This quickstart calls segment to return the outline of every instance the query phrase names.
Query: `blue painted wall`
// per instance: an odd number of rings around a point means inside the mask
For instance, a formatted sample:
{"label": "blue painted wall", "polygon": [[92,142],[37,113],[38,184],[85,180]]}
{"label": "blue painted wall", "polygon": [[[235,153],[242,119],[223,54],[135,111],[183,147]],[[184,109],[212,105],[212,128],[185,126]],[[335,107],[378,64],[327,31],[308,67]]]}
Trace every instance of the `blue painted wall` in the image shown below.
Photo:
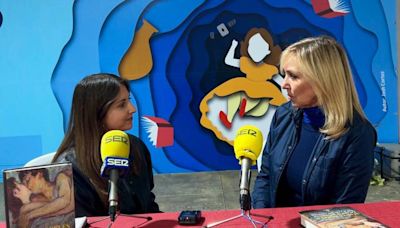
{"label": "blue painted wall", "polygon": [[[250,28],[263,28],[271,34],[274,44],[283,49],[289,44],[303,37],[327,34],[336,38],[347,49],[361,103],[368,117],[377,129],[380,143],[399,143],[397,81],[396,69],[397,57],[395,18],[396,14],[396,0],[344,1],[345,13],[338,13],[334,6],[325,8],[332,13],[318,13],[318,7],[323,7],[322,1],[292,0],[231,0],[227,1],[217,0],[166,0],[152,1],[146,0],[124,1],[120,0],[32,1],[23,0],[18,2],[4,1],[0,2],[0,97],[2,104],[0,111],[0,169],[20,166],[34,157],[56,150],[63,136],[68,119],[73,89],[77,82],[86,75],[99,72],[108,72],[123,76],[119,70],[120,63],[146,21],[157,30],[147,41],[150,49],[152,67],[148,73],[130,81],[132,89],[132,101],[138,108],[132,133],[143,139],[151,151],[155,173],[164,173],[235,169],[239,168],[229,141],[233,131],[245,123],[254,123],[267,132],[267,114],[256,118],[246,116],[242,120],[234,119],[231,130],[218,123],[218,117],[207,116],[215,126],[209,126],[199,123],[202,116],[199,106],[209,92],[231,79],[245,76],[240,70],[226,65],[224,59],[234,38],[241,42]],[[167,147],[154,147],[141,120],[144,115],[155,116],[168,120],[174,128],[174,144]],[[229,34],[223,33],[217,29],[223,23]],[[214,97],[217,103],[224,104],[225,97]],[[241,57],[237,49],[235,56]],[[210,110],[216,107],[209,104]]]}

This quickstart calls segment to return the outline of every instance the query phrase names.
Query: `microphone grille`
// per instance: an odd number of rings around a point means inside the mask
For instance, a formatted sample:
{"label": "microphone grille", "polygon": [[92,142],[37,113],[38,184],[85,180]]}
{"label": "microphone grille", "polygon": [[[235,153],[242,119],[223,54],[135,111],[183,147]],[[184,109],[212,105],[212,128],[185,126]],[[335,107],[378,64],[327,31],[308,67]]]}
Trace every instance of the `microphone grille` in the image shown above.
{"label": "microphone grille", "polygon": [[101,157],[103,161],[108,157],[113,157],[128,158],[129,156],[129,139],[128,135],[124,132],[120,130],[113,130],[106,132],[103,136],[101,140],[100,150],[101,152]]}
{"label": "microphone grille", "polygon": [[261,152],[262,147],[263,143],[263,136],[261,131],[257,127],[250,125],[246,125],[238,129],[235,140],[234,141],[234,151],[237,158],[244,155],[247,157],[251,158],[254,162],[257,158]]}

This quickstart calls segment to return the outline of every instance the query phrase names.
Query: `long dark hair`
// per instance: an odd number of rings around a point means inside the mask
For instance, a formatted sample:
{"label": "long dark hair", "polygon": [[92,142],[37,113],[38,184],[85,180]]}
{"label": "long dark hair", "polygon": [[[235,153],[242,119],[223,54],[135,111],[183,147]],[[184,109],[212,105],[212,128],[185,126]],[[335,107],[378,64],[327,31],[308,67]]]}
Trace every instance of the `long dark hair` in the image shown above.
{"label": "long dark hair", "polygon": [[[106,114],[118,95],[122,85],[130,92],[130,88],[128,82],[122,78],[112,74],[101,73],[88,76],[82,79],[76,86],[74,91],[71,111],[68,129],[62,142],[53,160],[54,161],[65,151],[71,148],[75,149],[77,163],[79,168],[91,181],[95,186],[101,198],[105,200],[104,196],[100,193],[107,192],[107,180],[100,176],[100,170],[102,163],[100,151],[100,146],[101,138],[107,131],[103,124]],[[138,174],[140,169],[141,157],[137,149],[131,147],[130,153],[134,153],[135,160],[131,171],[133,175]]]}
{"label": "long dark hair", "polygon": [[[15,190],[17,186],[16,184],[17,180],[13,177],[11,177],[7,179],[5,185],[7,186],[5,190],[6,190],[6,198],[8,205],[8,210],[11,211],[13,219],[13,223],[15,223],[16,219],[19,217],[20,211],[21,208],[23,204],[21,200],[18,198],[14,196],[14,188]],[[8,213],[8,211],[5,212]]]}

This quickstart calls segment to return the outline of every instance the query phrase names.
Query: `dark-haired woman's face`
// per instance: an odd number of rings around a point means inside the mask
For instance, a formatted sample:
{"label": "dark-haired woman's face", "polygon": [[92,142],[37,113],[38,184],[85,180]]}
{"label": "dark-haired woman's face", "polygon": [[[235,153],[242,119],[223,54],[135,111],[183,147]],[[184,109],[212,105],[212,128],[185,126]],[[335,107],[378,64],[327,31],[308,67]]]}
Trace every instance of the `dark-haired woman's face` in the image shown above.
{"label": "dark-haired woman's face", "polygon": [[104,119],[104,125],[106,128],[106,130],[128,130],[132,128],[132,119],[133,113],[137,111],[131,102],[130,103],[129,97],[129,93],[125,86],[120,86],[120,90],[118,95],[113,103],[108,110]]}
{"label": "dark-haired woman's face", "polygon": [[30,202],[30,198],[31,192],[26,186],[20,183],[16,182],[15,183],[15,188],[13,190],[13,196],[19,199],[25,204]]}

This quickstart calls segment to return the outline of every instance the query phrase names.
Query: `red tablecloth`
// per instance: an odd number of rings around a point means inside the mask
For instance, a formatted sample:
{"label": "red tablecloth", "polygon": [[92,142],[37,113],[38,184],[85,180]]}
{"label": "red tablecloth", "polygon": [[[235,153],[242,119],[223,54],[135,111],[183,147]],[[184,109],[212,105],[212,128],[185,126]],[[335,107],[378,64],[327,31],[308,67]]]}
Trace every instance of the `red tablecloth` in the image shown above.
{"label": "red tablecloth", "polygon": [[[148,216],[152,218],[152,220],[148,221],[146,219],[123,216],[118,217],[112,227],[144,227],[148,228],[193,227],[200,227],[208,224],[226,219],[240,214],[240,210],[223,210],[221,211],[202,211],[202,215],[205,219],[197,226],[180,226],[177,222],[177,218],[180,212],[173,212],[152,214],[140,215],[141,216]],[[262,222],[264,222],[268,220],[261,216],[273,216],[273,218],[268,224],[268,228],[277,227],[300,227],[300,220],[299,211],[305,210],[326,208],[331,206],[322,205],[324,206],[293,207],[289,208],[255,209],[251,210],[252,218]],[[393,227],[400,227],[400,201],[393,202],[384,202],[360,204],[354,204],[346,205],[354,208],[367,215],[378,220],[387,225]],[[222,224],[216,227],[252,227],[252,225],[249,221],[242,217]],[[109,223],[109,219],[97,223],[93,223],[90,227],[106,227]],[[100,218],[89,218],[89,223],[97,220]],[[341,205],[333,205],[337,207]]]}
{"label": "red tablecloth", "polygon": [[[196,226],[180,226],[177,222],[177,218],[180,212],[174,212],[150,214],[142,214],[137,216],[147,217],[151,218],[151,220],[123,215],[118,216],[112,227],[120,228],[129,227],[163,228],[180,227],[200,227],[235,216],[240,214],[240,210],[224,210],[220,211],[202,211],[203,222]],[[273,216],[273,218],[268,224],[268,228],[279,227],[300,227],[300,220],[299,211],[305,210],[320,209],[335,206],[342,206],[340,205],[334,205],[330,206],[325,205],[321,206],[296,207],[286,208],[256,209],[251,211],[253,219],[263,222],[268,221],[264,216]],[[385,224],[392,227],[400,227],[400,201],[394,201],[390,202],[381,202],[361,204],[352,204],[346,205],[358,210],[366,215],[376,219]],[[222,224],[216,227],[252,227],[252,225],[249,221],[242,217]],[[91,227],[106,227],[109,225],[110,221],[108,217],[92,217],[87,220]],[[6,227],[3,222],[0,227]],[[107,218],[105,220],[99,221],[98,220],[103,218]]]}

